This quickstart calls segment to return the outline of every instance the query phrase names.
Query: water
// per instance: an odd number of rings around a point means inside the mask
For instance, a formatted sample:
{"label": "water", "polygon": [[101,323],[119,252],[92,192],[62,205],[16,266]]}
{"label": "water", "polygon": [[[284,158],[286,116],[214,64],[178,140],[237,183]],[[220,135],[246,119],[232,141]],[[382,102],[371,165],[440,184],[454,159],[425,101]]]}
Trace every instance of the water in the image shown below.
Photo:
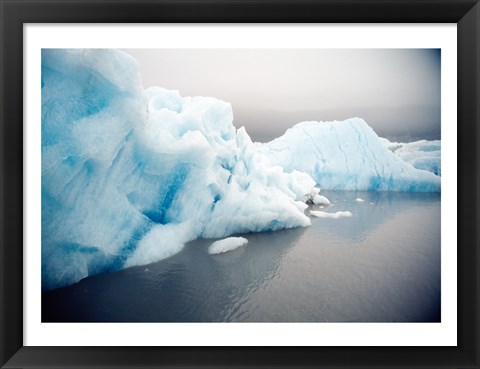
{"label": "water", "polygon": [[[340,219],[312,218],[312,226],[275,232],[242,235],[250,241],[246,246],[223,254],[209,255],[206,251],[213,240],[198,240],[188,243],[182,252],[154,264],[87,278],[74,285],[42,294],[42,321],[115,322],[427,322],[440,322],[440,194],[405,193],[333,192],[321,191],[334,203],[332,207],[321,209],[315,205],[311,209],[332,212],[349,210],[354,216]],[[362,198],[365,202],[356,202],[355,198]]]}

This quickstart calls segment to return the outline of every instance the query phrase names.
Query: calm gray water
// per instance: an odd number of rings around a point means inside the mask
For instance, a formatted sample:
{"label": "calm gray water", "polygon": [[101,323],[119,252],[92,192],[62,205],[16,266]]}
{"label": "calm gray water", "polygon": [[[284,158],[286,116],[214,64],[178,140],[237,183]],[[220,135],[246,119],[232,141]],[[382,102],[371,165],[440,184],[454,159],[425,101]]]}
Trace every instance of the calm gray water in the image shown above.
{"label": "calm gray water", "polygon": [[[416,193],[332,192],[322,191],[335,205],[322,210],[333,212],[347,210],[353,213],[353,217],[336,219],[312,218],[312,226],[275,232],[242,235],[250,241],[246,246],[223,254],[209,255],[206,248],[215,240],[198,240],[188,243],[183,251],[172,257],[150,265],[87,278],[72,286],[42,294],[42,321],[141,322],[407,322],[440,321],[440,195]],[[365,202],[354,201],[358,197]],[[320,210],[316,205],[311,210]]]}

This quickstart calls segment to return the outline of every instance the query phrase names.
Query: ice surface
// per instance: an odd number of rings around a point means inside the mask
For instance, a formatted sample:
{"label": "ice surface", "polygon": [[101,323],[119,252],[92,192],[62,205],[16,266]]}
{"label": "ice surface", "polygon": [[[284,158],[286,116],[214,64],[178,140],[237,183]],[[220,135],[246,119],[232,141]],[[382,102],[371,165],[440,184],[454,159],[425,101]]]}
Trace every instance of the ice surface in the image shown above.
{"label": "ice surface", "polygon": [[385,146],[403,160],[418,169],[430,171],[436,175],[441,176],[441,141],[437,140],[431,141],[423,140],[407,143],[390,142],[389,140],[382,138],[381,140]]}
{"label": "ice surface", "polygon": [[230,237],[217,241],[213,242],[208,249],[208,253],[211,254],[217,254],[222,253],[236,249],[239,247],[246,245],[249,241],[245,238],[241,237]]}
{"label": "ice surface", "polygon": [[352,215],[353,214],[349,211],[340,211],[333,213],[326,212],[322,211],[312,211],[314,210],[310,211],[310,214],[316,217],[323,218],[329,218],[336,219],[346,217],[351,217]]}
{"label": "ice surface", "polygon": [[313,177],[320,188],[331,190],[407,191],[432,192],[440,192],[440,178],[432,173],[414,168],[389,150],[363,119],[353,118],[344,121],[322,122],[309,121],[300,123],[291,128],[282,136],[270,142],[261,148],[265,155],[270,158],[272,163],[281,166],[288,172],[295,170],[307,173]]}
{"label": "ice surface", "polygon": [[287,175],[280,166],[272,166],[268,158],[256,148],[243,128],[236,130],[232,123],[233,116],[230,104],[213,98],[201,97],[181,97],[178,92],[157,87],[142,90],[135,60],[123,52],[112,50],[77,50],[43,49],[42,54],[42,289],[46,290],[74,283],[90,275],[153,262],[177,253],[187,241],[198,238],[224,237],[237,233],[274,230],[309,225],[311,220],[303,213],[307,206],[303,199],[314,192],[315,182],[309,175],[295,171]]}

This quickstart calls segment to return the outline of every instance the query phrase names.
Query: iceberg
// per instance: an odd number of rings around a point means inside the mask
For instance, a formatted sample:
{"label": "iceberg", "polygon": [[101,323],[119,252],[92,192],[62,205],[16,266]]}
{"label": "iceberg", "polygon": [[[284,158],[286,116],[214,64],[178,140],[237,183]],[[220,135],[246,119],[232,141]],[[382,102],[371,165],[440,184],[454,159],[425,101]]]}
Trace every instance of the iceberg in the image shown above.
{"label": "iceberg", "polygon": [[315,181],[308,175],[297,171],[285,173],[281,167],[270,164],[269,159],[257,150],[244,128],[234,129],[231,104],[209,97],[181,97],[178,92],[156,87],[143,90],[135,59],[118,50],[43,49],[42,54],[41,96],[42,100],[42,172],[41,185],[42,207],[42,290],[49,290],[74,283],[90,275],[154,262],[180,251],[185,243],[196,238],[218,238],[241,233],[268,231],[310,225],[310,219],[305,213],[304,197],[314,192]]}
{"label": "iceberg", "polygon": [[440,192],[440,177],[428,171],[416,168],[389,150],[366,122],[360,118],[352,118],[344,121],[321,122],[313,121],[302,122],[287,130],[284,135],[266,144],[259,149],[262,153],[270,159],[271,164],[280,166],[287,172],[299,171],[309,174],[321,189],[337,190],[395,191]]}
{"label": "iceberg", "polygon": [[441,176],[441,140],[431,140],[433,141],[423,140],[406,143],[391,142],[385,138],[381,138],[381,140],[386,147],[404,161],[412,165],[413,167],[431,172],[437,176]]}

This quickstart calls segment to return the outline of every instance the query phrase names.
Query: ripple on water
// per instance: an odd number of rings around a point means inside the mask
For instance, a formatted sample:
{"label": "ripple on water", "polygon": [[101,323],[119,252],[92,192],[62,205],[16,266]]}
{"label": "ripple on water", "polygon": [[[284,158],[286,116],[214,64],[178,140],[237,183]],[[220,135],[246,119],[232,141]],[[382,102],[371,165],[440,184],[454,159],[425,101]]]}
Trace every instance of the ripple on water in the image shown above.
{"label": "ripple on water", "polygon": [[214,240],[198,240],[188,243],[180,253],[154,264],[87,278],[76,285],[42,294],[42,320],[47,321],[81,321],[236,322],[271,322],[438,321],[440,317],[440,195],[434,194],[348,192],[321,192],[332,201],[333,206],[313,209],[329,212],[351,211],[352,217],[336,219],[312,217],[310,227],[263,233],[240,235],[248,239],[248,245],[223,254],[209,255],[207,249]]}

